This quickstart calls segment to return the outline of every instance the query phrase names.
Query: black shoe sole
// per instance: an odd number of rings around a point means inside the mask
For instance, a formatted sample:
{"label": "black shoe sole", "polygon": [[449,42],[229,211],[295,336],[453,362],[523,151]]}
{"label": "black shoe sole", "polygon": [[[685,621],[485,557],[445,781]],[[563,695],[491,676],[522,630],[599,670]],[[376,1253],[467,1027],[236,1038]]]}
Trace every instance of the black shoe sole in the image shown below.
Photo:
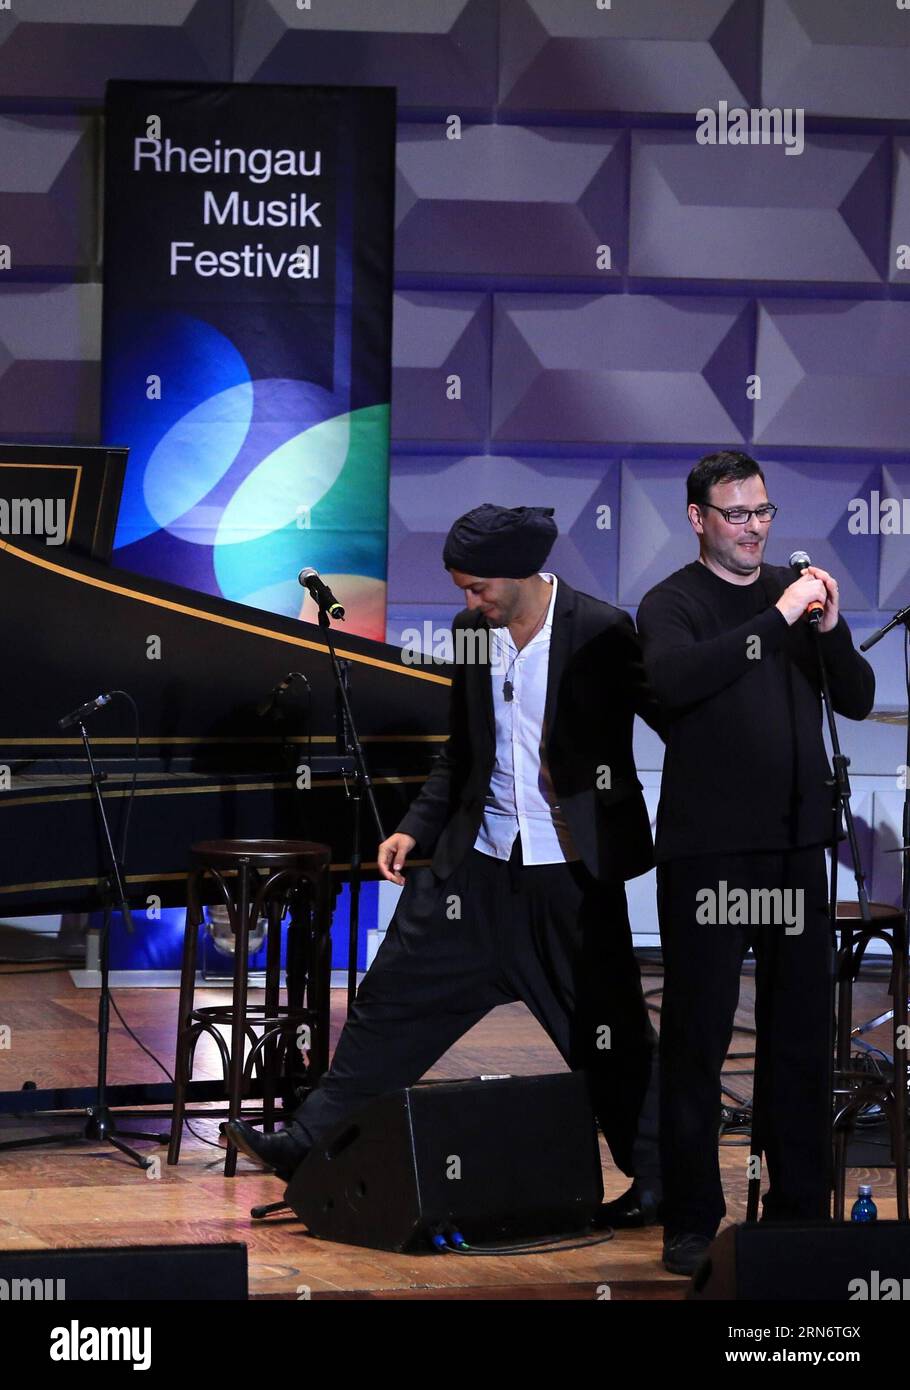
{"label": "black shoe sole", "polygon": [[671,1273],[683,1277],[693,1277],[709,1255],[707,1246],[704,1251],[693,1260],[680,1261],[674,1260],[672,1256],[663,1255],[662,1262],[665,1269]]}

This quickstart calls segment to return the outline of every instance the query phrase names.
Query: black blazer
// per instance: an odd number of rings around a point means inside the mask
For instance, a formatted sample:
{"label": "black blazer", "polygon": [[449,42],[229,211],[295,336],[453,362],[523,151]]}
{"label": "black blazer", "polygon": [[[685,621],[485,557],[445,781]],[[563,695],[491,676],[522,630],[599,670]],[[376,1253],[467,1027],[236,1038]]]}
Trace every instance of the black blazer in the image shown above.
{"label": "black blazer", "polygon": [[[636,712],[662,735],[661,715],[646,683],[635,626],[626,612],[574,589],[559,579],[551,634],[544,728],[546,755],[554,787],[576,848],[590,872],[601,881],[621,882],[645,873],[654,863],[650,824],[634,762],[632,746],[633,719]],[[488,627],[480,612],[464,610],[453,621],[456,662],[451,693],[449,737],[426,782],[396,830],[413,837],[422,856],[432,855],[432,869],[440,878],[448,878],[474,844],[480,827],[495,760],[495,731],[490,664],[458,663],[460,628]]]}

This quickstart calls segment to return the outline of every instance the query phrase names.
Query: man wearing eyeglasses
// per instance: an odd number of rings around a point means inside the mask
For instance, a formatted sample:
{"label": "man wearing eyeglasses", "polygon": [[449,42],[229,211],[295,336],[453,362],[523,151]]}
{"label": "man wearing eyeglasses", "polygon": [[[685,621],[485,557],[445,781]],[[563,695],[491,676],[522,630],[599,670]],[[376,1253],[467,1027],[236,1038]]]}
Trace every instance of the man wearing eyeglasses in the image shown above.
{"label": "man wearing eyeglasses", "polygon": [[833,834],[830,770],[822,735],[817,658],[806,614],[810,604],[821,604],[819,629],[835,711],[862,720],[873,707],[874,677],[838,611],[838,584],[826,571],[810,565],[796,581],[788,568],[762,563],[776,509],[768,499],[761,467],[744,453],[724,452],[705,457],[692,469],[687,482],[688,519],[699,540],[699,557],[647,593],[637,612],[646,672],[668,722],[656,840],[658,903],[664,970],[660,1042],[661,1090],[661,1157],[664,1180],[664,1263],[674,1273],[692,1273],[726,1213],[718,1161],[721,1070],[731,1039],[743,958],[751,946],[756,957],[756,1083],[754,1099],[770,1179],[762,1216],[771,1220],[828,1218],[831,1181],[831,979],[833,948],[829,929],[824,848]]}

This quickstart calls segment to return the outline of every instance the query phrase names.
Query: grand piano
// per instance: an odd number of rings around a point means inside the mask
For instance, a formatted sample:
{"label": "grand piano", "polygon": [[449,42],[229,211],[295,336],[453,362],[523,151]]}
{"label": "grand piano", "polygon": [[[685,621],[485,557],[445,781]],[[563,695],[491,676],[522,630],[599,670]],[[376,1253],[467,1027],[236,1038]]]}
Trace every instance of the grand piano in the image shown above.
{"label": "grand piano", "polygon": [[[58,730],[60,717],[104,691],[125,689],[137,703],[140,717],[138,773],[130,818],[126,872],[128,896],[139,904],[156,894],[165,906],[184,902],[188,847],[196,840],[221,837],[289,837],[314,839],[332,845],[333,872],[342,878],[350,867],[351,821],[334,682],[324,634],[316,624],[289,619],[112,567],[97,557],[24,539],[0,536],[4,677],[0,693],[0,916],[99,908],[99,880],[106,872],[78,729]],[[406,665],[398,648],[345,634],[342,625],[335,628],[336,648],[350,679],[349,694],[384,826],[389,834],[425,778],[445,734],[450,680],[446,667]],[[92,716],[88,725],[116,835],[128,804],[134,764],[134,727],[129,705],[118,699]],[[366,811],[363,820],[364,870],[375,873],[376,830]],[[302,673],[270,710],[268,696],[291,671]]]}
{"label": "grand piano", "polygon": [[[330,844],[336,887],[351,870],[352,806],[347,794],[352,771],[326,639],[321,628],[115,568],[108,563],[126,451],[0,445],[0,495],[43,496],[63,488],[70,520],[65,545],[49,545],[37,537],[0,536],[0,587],[4,677],[0,685],[0,918],[39,913],[86,913],[101,908],[107,866],[78,728],[58,729],[61,717],[105,691],[128,691],[139,709],[138,759],[131,707],[118,698],[86,720],[117,845],[130,809],[125,862],[127,896],[132,908],[145,908],[153,894],[163,907],[184,904],[189,846],[200,839],[239,837],[311,839]],[[408,666],[398,648],[346,634],[342,624],[333,630],[381,819],[389,834],[420,787],[446,734],[450,677],[445,666]],[[39,1089],[22,1077],[15,1091],[0,1091],[0,1112],[82,1109],[95,1101],[93,1088],[65,1086]],[[146,1082],[109,1087],[108,1101],[121,1107],[171,1103],[170,1083]],[[375,824],[362,806],[363,876],[375,876]],[[191,1100],[220,1099],[221,1082],[192,1081]],[[282,698],[269,697],[295,671]],[[142,912],[142,930],[155,930]]]}

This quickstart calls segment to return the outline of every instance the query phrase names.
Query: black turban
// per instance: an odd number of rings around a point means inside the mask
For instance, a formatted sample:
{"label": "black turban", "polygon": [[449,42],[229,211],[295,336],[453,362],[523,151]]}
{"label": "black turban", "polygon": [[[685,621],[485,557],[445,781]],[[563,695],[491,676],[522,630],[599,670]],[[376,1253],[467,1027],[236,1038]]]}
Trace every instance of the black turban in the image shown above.
{"label": "black turban", "polygon": [[508,508],[486,503],[461,516],[451,527],[444,546],[443,559],[445,567],[482,578],[504,577],[527,578],[541,569],[558,534],[557,526],[553,520],[553,508],[535,507]]}

